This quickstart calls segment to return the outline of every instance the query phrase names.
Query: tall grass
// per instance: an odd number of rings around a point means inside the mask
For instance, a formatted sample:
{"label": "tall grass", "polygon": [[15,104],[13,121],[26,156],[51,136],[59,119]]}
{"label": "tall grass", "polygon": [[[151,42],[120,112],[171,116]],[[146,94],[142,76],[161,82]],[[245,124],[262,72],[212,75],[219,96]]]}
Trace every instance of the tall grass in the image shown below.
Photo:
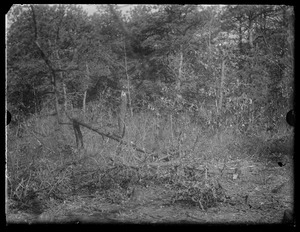
{"label": "tall grass", "polygon": [[[42,211],[51,205],[52,200],[59,202],[69,197],[80,194],[92,194],[96,192],[107,191],[121,187],[126,192],[130,185],[145,184],[152,181],[156,181],[175,189],[178,184],[185,187],[178,191],[177,200],[184,195],[194,199],[195,192],[191,195],[195,188],[200,189],[199,182],[207,186],[206,193],[201,190],[202,197],[210,191],[215,192],[218,188],[218,181],[223,175],[229,163],[233,160],[257,157],[266,148],[264,133],[254,133],[250,136],[241,134],[233,127],[226,127],[216,130],[210,127],[197,124],[194,119],[183,113],[179,115],[163,114],[159,115],[149,111],[140,111],[131,116],[127,114],[125,120],[125,133],[122,139],[127,145],[98,134],[86,128],[82,127],[85,148],[78,151],[75,147],[75,140],[72,127],[68,125],[62,125],[57,123],[54,117],[43,117],[39,115],[34,115],[21,125],[23,132],[21,136],[16,134],[16,128],[7,127],[7,197],[10,209],[28,209],[37,208],[37,201]],[[79,110],[73,114],[100,131],[114,135],[118,135],[117,117],[115,113],[100,105],[90,104],[85,115]],[[208,207],[201,197],[199,201],[202,208]],[[131,144],[140,148],[146,152],[138,152]],[[209,173],[214,173],[213,178]]]}

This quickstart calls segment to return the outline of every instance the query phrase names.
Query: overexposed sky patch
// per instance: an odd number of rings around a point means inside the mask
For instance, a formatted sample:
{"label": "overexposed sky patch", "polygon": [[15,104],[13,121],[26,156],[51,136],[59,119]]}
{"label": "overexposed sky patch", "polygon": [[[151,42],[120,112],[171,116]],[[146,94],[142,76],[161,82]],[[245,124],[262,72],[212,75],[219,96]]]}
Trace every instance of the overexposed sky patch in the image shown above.
{"label": "overexposed sky patch", "polygon": [[[81,5],[86,12],[90,15],[94,14],[93,13],[97,12],[96,6],[101,6],[101,4],[83,4]],[[122,11],[123,14],[125,14],[136,5],[132,4],[117,4],[118,8]]]}

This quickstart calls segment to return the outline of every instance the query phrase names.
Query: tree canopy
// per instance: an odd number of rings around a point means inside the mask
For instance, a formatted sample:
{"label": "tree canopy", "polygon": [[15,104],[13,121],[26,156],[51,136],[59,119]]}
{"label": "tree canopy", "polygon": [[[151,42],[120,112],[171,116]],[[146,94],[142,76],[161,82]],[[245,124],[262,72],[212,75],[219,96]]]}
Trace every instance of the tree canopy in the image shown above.
{"label": "tree canopy", "polygon": [[[140,109],[152,104],[165,108],[172,101],[171,111],[196,108],[198,118],[204,118],[210,124],[211,119],[204,116],[208,114],[235,115],[236,122],[243,124],[252,122],[261,123],[266,119],[280,117],[279,109],[291,108],[293,103],[294,57],[294,7],[281,5],[235,5],[219,6],[175,5],[139,5],[131,9],[126,18],[116,6],[102,5],[94,15],[89,15],[78,5],[14,5],[8,13],[10,25],[7,29],[7,83],[8,103],[15,111],[25,115],[41,111],[50,101],[50,107],[54,107],[54,95],[57,106],[69,99],[76,108],[96,100],[100,97],[110,103],[110,107],[115,107],[120,97],[120,91],[126,90],[131,92],[131,108]],[[83,104],[83,94],[87,94]]]}

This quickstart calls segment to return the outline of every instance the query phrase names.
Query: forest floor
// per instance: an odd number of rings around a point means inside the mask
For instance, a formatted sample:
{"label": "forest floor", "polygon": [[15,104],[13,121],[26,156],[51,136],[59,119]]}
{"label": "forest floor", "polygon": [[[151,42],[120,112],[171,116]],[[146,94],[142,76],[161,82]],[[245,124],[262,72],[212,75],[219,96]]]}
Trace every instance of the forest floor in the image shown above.
{"label": "forest floor", "polygon": [[[198,206],[192,205],[187,202],[182,201],[171,201],[175,190],[170,188],[165,184],[160,184],[154,181],[150,182],[146,185],[137,185],[129,187],[130,193],[126,199],[118,202],[109,200],[107,195],[105,196],[97,191],[89,195],[77,195],[65,200],[61,204],[53,201],[51,206],[41,214],[36,214],[28,212],[9,210],[6,216],[7,223],[74,223],[78,224],[93,223],[130,223],[138,224],[143,223],[162,223],[173,224],[177,223],[190,224],[198,223],[203,224],[268,224],[281,223],[284,210],[293,206],[293,192],[294,182],[290,171],[292,164],[288,163],[282,167],[279,166],[275,163],[260,165],[256,164],[256,170],[251,173],[252,178],[250,178],[250,172],[244,172],[240,177],[235,180],[228,178],[223,178],[220,182],[226,193],[227,199],[213,207],[203,210]],[[114,195],[109,197],[113,199]]]}

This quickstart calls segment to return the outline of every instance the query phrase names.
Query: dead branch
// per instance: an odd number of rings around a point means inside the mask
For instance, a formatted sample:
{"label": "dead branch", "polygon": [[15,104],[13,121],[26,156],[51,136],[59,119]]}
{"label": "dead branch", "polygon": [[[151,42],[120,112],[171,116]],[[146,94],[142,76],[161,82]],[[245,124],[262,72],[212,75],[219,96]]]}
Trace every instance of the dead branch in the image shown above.
{"label": "dead branch", "polygon": [[123,145],[131,146],[131,147],[137,151],[147,154],[149,154],[151,153],[144,150],[145,149],[140,148],[135,144],[133,142],[129,143],[125,141],[120,138],[117,137],[110,133],[106,133],[102,132],[95,128],[83,122],[78,121],[78,119],[72,118],[70,119],[76,122],[76,123],[93,131],[97,133],[102,136],[104,136],[111,139],[116,141]]}

